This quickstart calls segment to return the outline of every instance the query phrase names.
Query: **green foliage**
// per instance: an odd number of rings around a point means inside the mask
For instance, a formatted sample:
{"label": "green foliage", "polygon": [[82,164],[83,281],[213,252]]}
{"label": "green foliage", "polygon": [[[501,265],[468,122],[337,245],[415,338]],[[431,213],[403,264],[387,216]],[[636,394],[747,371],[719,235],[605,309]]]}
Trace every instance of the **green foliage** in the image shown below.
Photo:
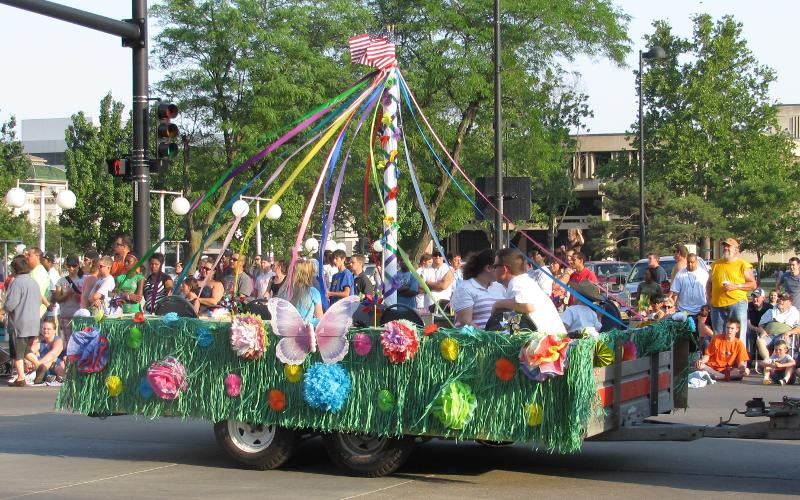
{"label": "green foliage", "polygon": [[133,221],[131,214],[131,184],[107,175],[106,159],[127,156],[130,148],[130,120],[123,126],[123,104],[113,100],[109,93],[100,103],[99,118],[99,128],[90,122],[82,112],[72,115],[72,123],[66,133],[66,173],[70,188],[76,194],[76,208],[62,212],[60,223],[70,229],[74,246],[80,248],[95,246],[104,251],[117,233],[131,234]]}
{"label": "green foliage", "polygon": [[16,139],[15,131],[16,123],[15,117],[11,116],[7,122],[0,124],[0,195],[4,198],[0,206],[0,239],[13,240],[21,240],[28,244],[33,244],[36,240],[33,230],[24,215],[14,216],[4,202],[5,196],[9,189],[15,186],[17,180],[26,180],[30,164],[28,157],[24,154],[21,142]]}
{"label": "green foliage", "polygon": [[[642,82],[646,113],[644,118],[646,161],[648,248],[665,249],[675,241],[696,242],[705,237],[720,237],[730,231],[739,238],[743,247],[760,253],[788,247],[793,224],[786,216],[800,209],[800,192],[795,172],[792,141],[780,129],[776,118],[777,108],[769,99],[769,87],[776,77],[772,70],[757,63],[742,34],[742,25],[728,15],[714,22],[709,15],[695,15],[693,36],[688,40],[676,36],[665,21],[654,22],[654,33],[646,37],[649,46],[662,46],[668,55],[668,59],[650,62]],[[638,226],[638,191],[634,197],[634,179],[638,178],[638,164],[618,162],[602,173],[618,180],[633,179],[627,188],[607,187],[611,213],[626,214],[622,232]],[[780,203],[782,210],[773,210],[776,202]],[[634,141],[638,149],[638,136]]]}

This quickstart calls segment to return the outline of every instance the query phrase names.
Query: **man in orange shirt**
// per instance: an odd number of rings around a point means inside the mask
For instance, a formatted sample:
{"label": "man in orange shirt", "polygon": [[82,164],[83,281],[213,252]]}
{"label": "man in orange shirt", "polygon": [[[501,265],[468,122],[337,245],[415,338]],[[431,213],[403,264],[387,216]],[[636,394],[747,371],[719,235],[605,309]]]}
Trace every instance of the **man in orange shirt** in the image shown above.
{"label": "man in orange shirt", "polygon": [[[710,278],[707,282],[707,298],[712,309],[711,314],[712,327],[716,335],[722,333],[727,321],[732,318],[737,319],[740,325],[747,325],[748,295],[757,285],[750,263],[739,257],[739,242],[733,238],[727,238],[721,242],[723,257],[715,261],[711,269]],[[746,351],[746,329],[740,339]]]}
{"label": "man in orange shirt", "polygon": [[737,319],[732,318],[727,321],[725,334],[715,335],[706,349],[705,355],[696,362],[696,369],[708,372],[716,380],[739,380],[750,373],[746,364],[749,359],[747,352],[742,343],[736,338],[742,326]]}
{"label": "man in orange shirt", "polygon": [[111,268],[111,275],[115,277],[125,273],[125,267],[124,262],[127,255],[132,251],[133,244],[132,237],[125,235],[120,235],[115,238],[115,241],[113,251],[113,264]]}

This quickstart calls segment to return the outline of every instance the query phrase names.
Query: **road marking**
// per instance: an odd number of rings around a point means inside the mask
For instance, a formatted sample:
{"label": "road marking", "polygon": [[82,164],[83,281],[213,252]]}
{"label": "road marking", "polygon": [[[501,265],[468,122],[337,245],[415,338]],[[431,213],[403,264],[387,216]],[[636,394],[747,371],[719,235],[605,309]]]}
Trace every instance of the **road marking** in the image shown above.
{"label": "road marking", "polygon": [[36,491],[14,496],[1,498],[0,500],[9,500],[38,494],[51,492],[72,487],[94,483],[138,474],[176,466],[176,463],[166,465],[117,475],[86,481],[65,485],[44,490]]}
{"label": "road marking", "polygon": [[[347,500],[361,497],[390,489],[407,484],[417,481],[414,479],[406,481],[374,490],[342,498],[341,500]],[[434,477],[436,475],[433,474],[422,476],[428,478]],[[5,499],[0,499],[1,500]]]}

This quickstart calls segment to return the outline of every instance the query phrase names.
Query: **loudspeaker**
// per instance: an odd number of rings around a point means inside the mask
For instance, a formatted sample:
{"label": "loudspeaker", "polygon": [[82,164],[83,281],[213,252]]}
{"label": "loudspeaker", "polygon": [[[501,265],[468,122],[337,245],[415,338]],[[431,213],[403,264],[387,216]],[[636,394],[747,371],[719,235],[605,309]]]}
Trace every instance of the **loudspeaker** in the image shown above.
{"label": "loudspeaker", "polygon": [[[529,220],[531,212],[531,177],[503,177],[503,212],[511,221],[524,220]],[[492,203],[496,205],[495,177],[480,177],[476,179],[476,187],[487,196]],[[476,204],[480,212],[476,210],[476,220],[494,220],[495,211],[486,202],[482,197],[476,194]]]}

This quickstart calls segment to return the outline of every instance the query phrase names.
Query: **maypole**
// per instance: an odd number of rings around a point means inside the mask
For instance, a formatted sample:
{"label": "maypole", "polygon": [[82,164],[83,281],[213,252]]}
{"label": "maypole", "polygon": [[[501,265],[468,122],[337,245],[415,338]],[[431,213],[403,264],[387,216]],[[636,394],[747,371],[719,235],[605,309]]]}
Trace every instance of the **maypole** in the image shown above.
{"label": "maypole", "polygon": [[398,243],[397,184],[397,147],[401,132],[398,121],[399,87],[393,29],[390,27],[378,34],[365,34],[354,37],[349,40],[352,62],[376,67],[387,72],[387,77],[381,103],[382,107],[381,121],[378,130],[383,158],[377,165],[383,169],[382,195],[384,208],[382,247],[383,286],[382,291],[384,305],[395,305],[397,288],[395,277],[398,271],[397,248]]}
{"label": "maypole", "polygon": [[380,131],[381,148],[384,156],[385,168],[383,174],[383,195],[385,210],[385,216],[383,222],[383,251],[382,255],[383,269],[383,304],[392,305],[396,303],[396,293],[397,289],[395,277],[398,271],[397,243],[399,238],[398,229],[399,225],[397,209],[397,180],[398,140],[400,132],[398,121],[399,81],[396,68],[391,68],[383,95],[382,106],[383,112]]}

